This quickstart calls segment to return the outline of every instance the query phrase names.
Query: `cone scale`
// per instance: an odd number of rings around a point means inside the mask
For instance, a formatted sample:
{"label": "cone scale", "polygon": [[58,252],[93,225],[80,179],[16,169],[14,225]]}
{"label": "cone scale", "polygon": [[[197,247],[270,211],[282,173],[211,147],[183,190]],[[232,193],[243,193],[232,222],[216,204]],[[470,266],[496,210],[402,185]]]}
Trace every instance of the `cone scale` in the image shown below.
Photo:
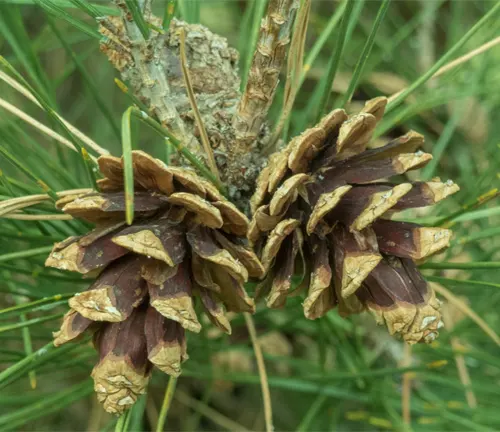
{"label": "cone scale", "polygon": [[[369,309],[380,324],[386,324],[391,334],[398,334],[409,343],[430,342],[437,336],[437,331],[442,325],[439,303],[431,288],[421,276],[414,261],[424,259],[448,247],[452,231],[391,220],[392,215],[402,210],[433,205],[460,189],[452,181],[410,182],[394,182],[393,178],[424,166],[433,158],[422,150],[423,136],[411,131],[379,148],[368,148],[376,126],[384,114],[387,98],[380,97],[367,102],[360,113],[349,116],[342,110],[334,110],[313,127],[305,131],[282,149],[269,157],[269,162],[258,178],[255,192],[250,203],[252,214],[248,236],[268,274],[262,286],[272,286],[271,290],[261,289],[258,296],[265,296],[268,307],[283,307],[294,289],[283,282],[283,276],[298,273],[301,256],[308,256],[306,274],[311,275],[298,284],[307,288],[303,304],[305,317],[315,320],[337,306],[342,317]],[[295,237],[302,238],[299,254],[292,246]]]}
{"label": "cone scale", "polygon": [[98,182],[102,191],[63,198],[56,204],[63,212],[95,224],[96,228],[88,234],[56,244],[46,262],[47,266],[98,276],[86,291],[75,294],[69,301],[71,309],[65,317],[60,330],[54,334],[56,346],[75,340],[85,332],[94,332],[94,344],[101,357],[92,373],[98,398],[108,412],[119,414],[130,407],[145,390],[153,367],[173,376],[179,376],[183,362],[188,358],[185,331],[200,332],[201,326],[195,308],[197,302],[215,325],[230,334],[231,330],[225,311],[254,312],[255,304],[245,291],[244,285],[250,275],[261,277],[264,269],[244,237],[248,227],[248,219],[209,183],[189,169],[168,166],[141,151],[133,151],[132,156],[134,171],[134,190],[135,222],[130,226],[125,226],[125,200],[123,190],[123,160],[105,155],[98,160],[101,171],[106,177]]}

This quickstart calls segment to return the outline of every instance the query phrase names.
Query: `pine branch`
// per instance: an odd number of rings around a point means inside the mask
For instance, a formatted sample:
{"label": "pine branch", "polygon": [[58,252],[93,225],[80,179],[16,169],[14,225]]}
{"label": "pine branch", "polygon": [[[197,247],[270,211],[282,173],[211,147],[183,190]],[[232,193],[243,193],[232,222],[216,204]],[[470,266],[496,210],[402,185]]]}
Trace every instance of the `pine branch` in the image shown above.
{"label": "pine branch", "polygon": [[261,25],[259,38],[252,62],[246,86],[242,96],[233,122],[236,138],[235,146],[239,146],[244,151],[255,141],[261,129],[274,98],[279,81],[279,76],[285,61],[288,45],[290,41],[290,35],[296,12],[299,6],[299,0],[270,0],[267,13],[263,20]]}
{"label": "pine branch", "polygon": [[[120,43],[128,49],[127,54],[123,56],[124,67],[123,71],[127,70],[127,77],[136,91],[138,98],[148,101],[148,105],[160,122],[170,128],[177,136],[181,137],[186,141],[191,141],[195,138],[189,135],[171,98],[171,91],[166,72],[168,69],[165,63],[165,56],[156,57],[157,61],[153,61],[155,54],[155,49],[159,49],[161,44],[155,43],[158,33],[152,34],[146,41],[137,23],[128,18],[129,10],[123,0],[115,0],[115,4],[120,8],[123,26],[123,33],[118,35]],[[147,7],[144,19],[148,22],[153,18]],[[111,21],[108,16],[107,21]]]}
{"label": "pine branch", "polygon": [[[243,189],[250,190],[258,171],[257,164],[239,160],[235,165],[225,161],[238,159],[230,156],[234,141],[232,119],[240,98],[237,64],[238,52],[229,46],[226,39],[197,24],[188,24],[173,18],[170,22],[168,33],[162,30],[162,20],[149,13],[147,3],[142,16],[151,28],[149,37],[146,41],[134,22],[129,21],[128,10],[122,0],[114,0],[122,11],[122,18],[108,17],[101,21],[100,32],[108,38],[100,47],[121,75],[122,79],[132,91],[134,98],[147,114],[178,138],[182,145],[198,158],[203,159],[215,169],[215,163],[223,181],[234,186],[234,192]],[[182,62],[189,71],[192,94],[187,91],[182,72]],[[180,35],[185,31],[185,59],[181,62],[180,47]],[[198,137],[203,134],[199,124],[203,124],[206,133],[203,147]],[[217,157],[212,162],[209,155],[213,150]],[[197,114],[192,107],[192,100],[196,100]],[[240,170],[243,164],[248,168],[244,171]]]}

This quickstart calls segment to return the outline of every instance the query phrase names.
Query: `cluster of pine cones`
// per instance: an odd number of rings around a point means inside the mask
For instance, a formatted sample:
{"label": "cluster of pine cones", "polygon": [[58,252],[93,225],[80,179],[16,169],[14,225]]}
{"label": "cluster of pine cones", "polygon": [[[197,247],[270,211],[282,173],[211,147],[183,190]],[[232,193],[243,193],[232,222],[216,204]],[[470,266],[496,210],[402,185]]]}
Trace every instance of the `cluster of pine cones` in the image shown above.
{"label": "cluster of pine cones", "polygon": [[98,162],[104,178],[98,181],[99,192],[62,198],[57,205],[63,212],[95,224],[96,228],[88,234],[56,244],[45,265],[97,277],[89,289],[74,296],[60,330],[54,334],[56,346],[71,341],[88,331],[94,332],[94,344],[101,358],[92,373],[98,397],[108,412],[120,413],[131,406],[145,390],[153,366],[175,377],[181,372],[181,363],[187,359],[185,330],[200,332],[201,326],[196,311],[197,303],[213,324],[227,333],[232,332],[225,311],[254,313],[255,304],[245,291],[245,283],[250,279],[259,281],[254,297],[265,297],[268,308],[284,307],[288,296],[305,294],[304,313],[307,318],[316,319],[337,306],[342,317],[369,309],[380,323],[386,323],[391,334],[398,333],[409,343],[433,341],[442,324],[438,300],[414,264],[449,245],[450,230],[390,220],[393,212],[431,205],[458,191],[458,186],[450,181],[390,183],[387,179],[424,166],[433,156],[419,150],[424,141],[421,135],[411,132],[381,147],[366,149],[377,123],[382,117],[387,99],[378,98],[368,101],[359,114],[348,117],[344,110],[335,110],[270,157],[258,180],[251,202],[251,221],[213,186],[190,169],[169,166],[141,151],[133,151],[135,221],[128,227],[124,221],[123,162],[118,158],[103,155]]}

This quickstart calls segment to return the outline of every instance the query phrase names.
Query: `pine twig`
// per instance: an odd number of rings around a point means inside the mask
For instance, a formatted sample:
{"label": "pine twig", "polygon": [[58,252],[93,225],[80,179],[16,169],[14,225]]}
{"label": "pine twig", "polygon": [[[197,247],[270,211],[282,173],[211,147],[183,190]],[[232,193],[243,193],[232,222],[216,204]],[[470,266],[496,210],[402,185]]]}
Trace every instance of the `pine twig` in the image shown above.
{"label": "pine twig", "polygon": [[250,69],[246,86],[238,107],[233,123],[236,138],[235,149],[244,152],[256,139],[266,118],[269,109],[273,101],[279,80],[280,72],[285,61],[287,46],[290,41],[290,35],[295,15],[299,5],[299,0],[270,0],[266,15],[262,22],[258,41]]}
{"label": "pine twig", "polygon": [[[114,0],[121,11],[125,34],[125,40],[120,40],[121,43],[129,48],[130,61],[127,62],[129,68],[134,69],[130,75],[136,81],[131,83],[141,99],[149,101],[149,105],[154,112],[155,117],[164,125],[168,126],[183,142],[191,141],[195,137],[188,137],[184,123],[171,100],[171,92],[166,72],[167,68],[164,57],[159,58],[159,61],[153,61],[155,49],[161,49],[157,45],[153,33],[149,39],[145,40],[141,31],[135,22],[127,19],[128,11],[122,0]],[[147,8],[144,15],[145,22],[150,22],[151,16]]]}

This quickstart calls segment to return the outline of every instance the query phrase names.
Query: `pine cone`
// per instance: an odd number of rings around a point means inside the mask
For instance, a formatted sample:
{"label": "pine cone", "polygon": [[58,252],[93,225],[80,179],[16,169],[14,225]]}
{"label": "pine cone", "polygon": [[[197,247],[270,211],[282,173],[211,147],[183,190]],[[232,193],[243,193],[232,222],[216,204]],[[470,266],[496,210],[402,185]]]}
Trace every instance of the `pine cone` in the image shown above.
{"label": "pine cone", "polygon": [[452,231],[446,229],[421,227],[417,224],[388,220],[392,212],[431,205],[458,191],[458,186],[450,181],[389,183],[386,179],[422,167],[432,159],[431,155],[417,150],[423,143],[423,136],[413,131],[378,148],[366,149],[378,121],[382,118],[388,99],[380,97],[369,101],[359,114],[348,117],[344,110],[338,109],[325,116],[319,124],[296,137],[282,150],[270,156],[268,165],[261,173],[251,202],[252,218],[247,236],[258,251],[267,276],[258,288],[257,296],[267,295],[268,307],[282,307],[292,291],[292,276],[299,274],[304,275],[295,292],[308,285],[308,294],[303,304],[306,317],[312,319],[322,316],[337,305],[344,316],[368,309],[375,314],[379,323],[386,323],[391,334],[398,333],[409,343],[433,340],[442,324],[438,301],[431,288],[420,275],[415,263],[448,246]]}
{"label": "pine cone", "polygon": [[184,329],[199,333],[201,327],[195,309],[193,296],[198,296],[205,312],[213,323],[227,333],[231,332],[230,324],[224,314],[225,310],[239,312],[254,312],[254,302],[243,289],[248,276],[263,277],[263,267],[254,253],[244,244],[249,221],[237,208],[223,197],[211,184],[187,169],[168,166],[140,151],[133,151],[135,223],[126,227],[124,221],[125,204],[122,160],[109,156],[99,158],[99,166],[105,178],[98,181],[100,192],[66,197],[55,204],[66,213],[97,225],[88,235],[70,238],[56,245],[47,260],[45,265],[88,275],[98,275],[87,291],[77,294],[69,300],[71,309],[65,316],[61,329],[54,334],[56,346],[73,340],[87,330],[95,331],[94,342],[101,359],[92,372],[98,397],[108,412],[120,413],[132,405],[145,390],[152,365],[173,376],[181,374],[181,364],[187,357]]}

